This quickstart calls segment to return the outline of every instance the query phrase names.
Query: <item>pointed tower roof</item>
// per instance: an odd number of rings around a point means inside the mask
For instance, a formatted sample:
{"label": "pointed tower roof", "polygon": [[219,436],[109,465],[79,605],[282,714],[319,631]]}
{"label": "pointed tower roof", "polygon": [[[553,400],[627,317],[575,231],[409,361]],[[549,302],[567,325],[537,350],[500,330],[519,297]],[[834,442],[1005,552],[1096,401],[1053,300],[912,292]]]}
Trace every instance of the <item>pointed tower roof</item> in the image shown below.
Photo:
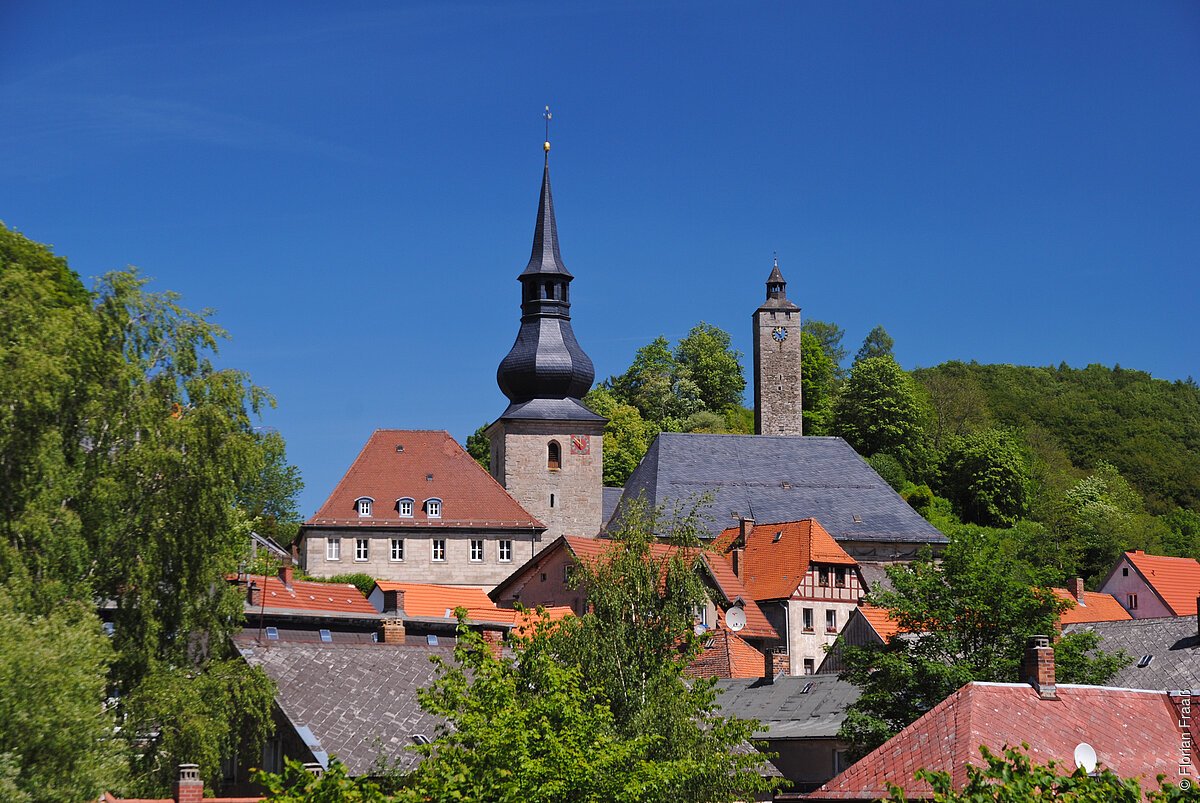
{"label": "pointed tower roof", "polygon": [[766,283],[767,299],[760,309],[770,309],[799,310],[799,307],[787,299],[786,290],[787,283],[779,269],[777,256],[774,261],[772,270]]}
{"label": "pointed tower roof", "polygon": [[559,247],[551,188],[548,160],[549,151],[547,149],[544,167],[539,205],[530,260],[521,275],[538,274],[552,274],[567,278],[573,278],[563,263]]}

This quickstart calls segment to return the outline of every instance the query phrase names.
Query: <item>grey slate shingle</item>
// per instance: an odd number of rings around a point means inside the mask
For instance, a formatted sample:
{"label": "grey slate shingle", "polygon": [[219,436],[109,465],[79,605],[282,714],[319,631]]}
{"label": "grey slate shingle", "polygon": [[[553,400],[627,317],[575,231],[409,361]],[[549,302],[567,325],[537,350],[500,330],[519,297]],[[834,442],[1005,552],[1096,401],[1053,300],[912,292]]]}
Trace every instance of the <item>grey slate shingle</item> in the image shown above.
{"label": "grey slate shingle", "polygon": [[649,504],[670,509],[710,493],[713,497],[708,528],[713,537],[736,522],[735,515],[751,516],[761,523],[816,518],[835,539],[868,542],[944,545],[948,539],[908,505],[843,439],[834,437],[764,436],[660,433],[625,486],[625,500],[643,495]]}
{"label": "grey slate shingle", "polygon": [[814,738],[834,738],[844,722],[846,709],[857,700],[861,693],[858,687],[833,675],[779,676],[771,684],[759,679],[723,679],[715,684],[722,693],[717,697],[722,713],[728,716],[759,720],[760,726],[754,737],[761,739]]}
{"label": "grey slate shingle", "polygon": [[[1115,687],[1166,691],[1186,689],[1200,689],[1200,638],[1196,616],[1186,616],[1072,624],[1064,626],[1064,633],[1081,632],[1093,632],[1100,636],[1099,648],[1110,653],[1124,651],[1133,659],[1133,663],[1121,670],[1107,685]],[[1153,658],[1145,668],[1137,665],[1139,659],[1148,655]]]}

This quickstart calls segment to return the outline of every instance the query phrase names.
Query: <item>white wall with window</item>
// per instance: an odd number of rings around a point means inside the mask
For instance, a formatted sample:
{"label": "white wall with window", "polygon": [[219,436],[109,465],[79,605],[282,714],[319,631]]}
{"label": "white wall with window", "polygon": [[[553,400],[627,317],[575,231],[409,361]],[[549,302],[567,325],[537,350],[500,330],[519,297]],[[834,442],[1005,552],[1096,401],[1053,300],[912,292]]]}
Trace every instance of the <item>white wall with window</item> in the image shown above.
{"label": "white wall with window", "polygon": [[341,539],[337,537],[330,537],[326,539],[326,560],[331,561],[336,561],[340,560],[340,553]]}
{"label": "white wall with window", "polygon": [[392,538],[390,541],[390,554],[389,559],[392,561],[404,561],[404,539],[396,538]]}
{"label": "white wall with window", "polygon": [[511,562],[513,553],[513,542],[509,539],[502,539],[498,541],[498,560],[501,562]]}
{"label": "white wall with window", "polygon": [[370,553],[369,546],[369,538],[355,538],[355,562],[364,562],[369,560]]}
{"label": "white wall with window", "polygon": [[484,541],[481,539],[472,539],[470,542],[470,560],[473,562],[482,562],[484,559]]}
{"label": "white wall with window", "polygon": [[444,562],[446,559],[446,539],[433,539],[431,543],[431,557],[434,562]]}

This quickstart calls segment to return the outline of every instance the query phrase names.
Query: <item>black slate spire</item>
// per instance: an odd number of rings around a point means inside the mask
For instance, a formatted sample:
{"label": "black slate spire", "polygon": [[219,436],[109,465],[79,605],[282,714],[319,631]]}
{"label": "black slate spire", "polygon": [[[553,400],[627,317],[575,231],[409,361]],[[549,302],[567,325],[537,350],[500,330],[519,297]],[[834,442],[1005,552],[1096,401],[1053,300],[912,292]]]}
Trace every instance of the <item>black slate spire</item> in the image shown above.
{"label": "black slate spire", "polygon": [[497,379],[500,389],[512,402],[509,412],[515,407],[536,400],[575,400],[574,405],[533,405],[539,412],[536,417],[594,417],[577,402],[590,389],[594,379],[594,365],[576,341],[570,322],[569,285],[573,277],[564,266],[559,247],[549,174],[547,141],[545,164],[531,256],[526,268],[518,277],[521,284],[521,324],[514,346],[498,366]]}
{"label": "black slate spire", "polygon": [[766,282],[767,298],[763,308],[798,310],[799,307],[787,299],[786,290],[787,282],[783,277],[778,265],[778,260],[775,258],[772,270]]}

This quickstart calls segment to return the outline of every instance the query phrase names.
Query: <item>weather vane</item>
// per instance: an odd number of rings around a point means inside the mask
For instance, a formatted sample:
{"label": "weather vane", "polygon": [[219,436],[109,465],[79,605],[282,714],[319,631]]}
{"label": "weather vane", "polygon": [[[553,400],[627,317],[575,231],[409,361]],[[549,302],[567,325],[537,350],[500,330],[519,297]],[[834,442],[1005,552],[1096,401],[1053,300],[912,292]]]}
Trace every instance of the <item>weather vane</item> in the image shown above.
{"label": "weather vane", "polygon": [[547,153],[550,149],[549,132],[549,123],[552,117],[548,104],[544,110],[543,116],[545,121],[545,136],[544,149]]}

